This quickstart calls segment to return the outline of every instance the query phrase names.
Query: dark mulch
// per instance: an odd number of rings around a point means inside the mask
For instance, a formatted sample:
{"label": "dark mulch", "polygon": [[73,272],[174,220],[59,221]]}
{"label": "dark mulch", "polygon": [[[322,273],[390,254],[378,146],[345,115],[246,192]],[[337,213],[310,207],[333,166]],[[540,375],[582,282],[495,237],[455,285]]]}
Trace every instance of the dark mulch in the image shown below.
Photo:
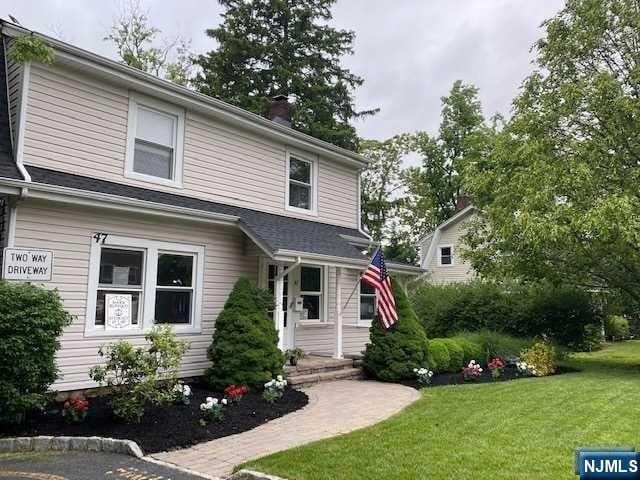
{"label": "dark mulch", "polygon": [[98,436],[134,440],[146,454],[191,446],[198,443],[246,431],[274,419],[304,407],[308,402],[308,396],[302,392],[287,388],[281,400],[273,404],[269,404],[261,398],[260,393],[250,393],[244,396],[239,404],[230,404],[225,410],[225,417],[222,422],[201,426],[199,421],[202,416],[199,406],[209,396],[221,399],[224,395],[208,390],[200,385],[191,385],[193,394],[190,405],[175,405],[146,408],[141,424],[124,424],[113,418],[110,406],[111,396],[105,396],[90,398],[89,414],[84,422],[75,424],[66,423],[59,412],[60,404],[52,405],[48,414],[31,415],[27,422],[18,426],[1,427],[0,436],[24,436],[47,435],[70,436]]}
{"label": "dark mulch", "polygon": [[[489,369],[483,365],[483,371],[481,375],[478,379],[474,380],[465,381],[462,373],[444,373],[436,374],[432,377],[432,381],[429,387],[434,387],[450,385],[486,383],[491,383],[509,381],[525,378],[532,378],[518,373],[517,368],[512,365],[507,365],[503,370],[502,374],[499,378],[495,379],[491,376]],[[578,370],[565,366],[558,366],[554,375],[558,375],[566,373],[577,372]],[[414,380],[401,381],[402,384],[419,389],[423,387]]]}

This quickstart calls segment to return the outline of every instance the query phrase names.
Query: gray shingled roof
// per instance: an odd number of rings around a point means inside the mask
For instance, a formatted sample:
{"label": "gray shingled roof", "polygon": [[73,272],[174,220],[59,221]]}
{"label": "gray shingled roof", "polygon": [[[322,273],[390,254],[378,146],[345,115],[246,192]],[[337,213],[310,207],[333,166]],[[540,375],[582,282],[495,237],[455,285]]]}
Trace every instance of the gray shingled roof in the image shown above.
{"label": "gray shingled roof", "polygon": [[2,38],[0,38],[0,64],[2,68],[0,68],[0,177],[16,179],[23,179],[13,159],[12,151],[9,114],[6,72],[5,65],[5,54],[3,46]]}
{"label": "gray shingled roof", "polygon": [[141,188],[32,166],[26,166],[33,182],[107,194],[119,197],[129,198],[208,212],[237,216],[246,229],[273,252],[280,250],[288,250],[362,260],[366,258],[357,247],[344,240],[341,235],[362,238],[366,238],[359,230],[273,214],[214,202]]}

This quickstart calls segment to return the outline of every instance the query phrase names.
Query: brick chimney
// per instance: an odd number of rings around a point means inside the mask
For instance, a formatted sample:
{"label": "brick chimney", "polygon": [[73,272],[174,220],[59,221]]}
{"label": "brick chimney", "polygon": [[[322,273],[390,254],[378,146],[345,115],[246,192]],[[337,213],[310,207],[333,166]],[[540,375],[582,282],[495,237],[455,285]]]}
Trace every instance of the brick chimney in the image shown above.
{"label": "brick chimney", "polygon": [[291,106],[286,95],[280,95],[273,97],[271,103],[268,108],[267,118],[279,124],[289,127],[291,127]]}

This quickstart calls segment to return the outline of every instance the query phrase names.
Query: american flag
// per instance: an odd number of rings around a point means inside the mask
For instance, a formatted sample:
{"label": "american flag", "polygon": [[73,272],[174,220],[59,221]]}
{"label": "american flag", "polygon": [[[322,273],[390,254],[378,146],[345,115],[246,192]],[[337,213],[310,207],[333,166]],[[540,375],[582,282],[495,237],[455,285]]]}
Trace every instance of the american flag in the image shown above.
{"label": "american flag", "polygon": [[383,326],[388,329],[398,320],[395,300],[392,291],[391,282],[384,260],[382,251],[379,247],[362,277],[363,281],[375,289],[377,298],[378,313]]}

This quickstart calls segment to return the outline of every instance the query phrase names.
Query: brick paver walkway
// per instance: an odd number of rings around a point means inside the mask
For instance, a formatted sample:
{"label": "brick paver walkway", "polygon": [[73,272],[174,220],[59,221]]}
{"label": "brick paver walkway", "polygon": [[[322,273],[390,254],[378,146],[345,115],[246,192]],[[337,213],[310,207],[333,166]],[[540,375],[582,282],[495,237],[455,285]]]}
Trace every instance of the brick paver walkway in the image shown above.
{"label": "brick paver walkway", "polygon": [[215,477],[224,477],[230,474],[234,466],[243,462],[324,438],[330,437],[374,424],[394,414],[420,397],[420,393],[414,389],[400,385],[356,380],[321,383],[305,390],[309,397],[309,404],[303,409],[267,423],[249,431],[199,444],[190,448],[154,454],[154,458],[194,470]]}

